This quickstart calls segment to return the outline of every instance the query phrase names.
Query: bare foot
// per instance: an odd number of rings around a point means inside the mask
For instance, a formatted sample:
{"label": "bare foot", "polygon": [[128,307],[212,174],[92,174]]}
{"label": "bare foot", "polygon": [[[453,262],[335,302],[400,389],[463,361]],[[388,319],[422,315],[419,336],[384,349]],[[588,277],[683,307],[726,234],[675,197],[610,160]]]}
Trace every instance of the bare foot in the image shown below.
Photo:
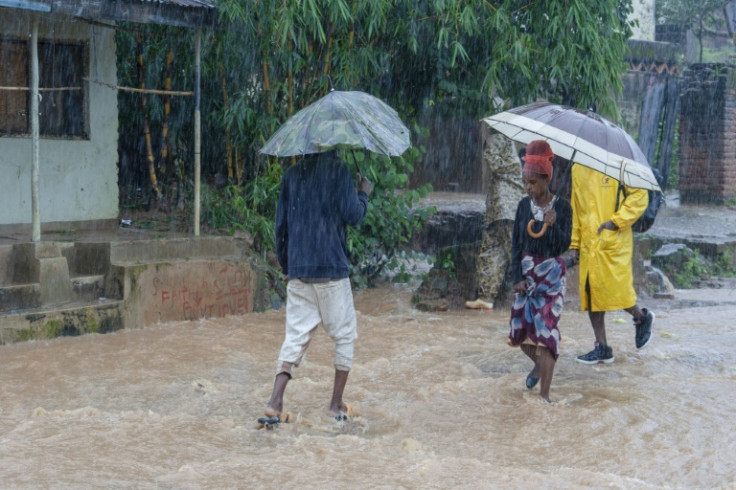
{"label": "bare foot", "polygon": [[278,409],[275,408],[268,405],[264,411],[264,414],[268,417],[278,417],[281,415],[282,411],[282,406]]}
{"label": "bare foot", "polygon": [[355,415],[351,407],[346,403],[341,403],[339,407],[335,406],[330,408],[329,412],[332,417],[339,421],[347,420],[351,417]]}

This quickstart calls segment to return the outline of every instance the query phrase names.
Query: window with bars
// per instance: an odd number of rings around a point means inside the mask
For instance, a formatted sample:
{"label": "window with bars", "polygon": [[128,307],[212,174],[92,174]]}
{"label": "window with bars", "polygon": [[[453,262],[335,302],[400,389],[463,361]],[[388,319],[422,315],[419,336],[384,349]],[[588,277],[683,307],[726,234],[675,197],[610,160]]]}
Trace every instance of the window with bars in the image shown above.
{"label": "window with bars", "polygon": [[[88,51],[86,43],[40,41],[38,45],[39,69],[39,89],[41,96],[39,107],[39,129],[41,136],[54,137],[87,138],[89,133],[88,122],[88,96],[87,85],[84,79],[88,70]],[[0,39],[0,122],[0,135],[21,135],[30,134],[30,57],[31,49],[28,41]]]}

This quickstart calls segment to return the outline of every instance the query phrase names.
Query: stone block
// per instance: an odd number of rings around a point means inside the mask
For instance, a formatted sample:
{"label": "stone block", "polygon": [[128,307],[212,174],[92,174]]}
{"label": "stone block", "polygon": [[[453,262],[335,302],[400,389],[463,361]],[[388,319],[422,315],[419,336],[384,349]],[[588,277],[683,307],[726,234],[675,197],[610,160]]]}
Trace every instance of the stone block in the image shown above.
{"label": "stone block", "polygon": [[59,304],[71,300],[72,296],[72,285],[70,279],[68,265],[65,257],[55,257],[53,258],[43,258],[39,260],[39,272],[40,294],[42,304]]}
{"label": "stone block", "polygon": [[110,242],[89,243],[80,242],[74,244],[74,246],[67,255],[71,276],[86,275],[95,275],[104,274],[109,270],[111,259],[111,246]]}

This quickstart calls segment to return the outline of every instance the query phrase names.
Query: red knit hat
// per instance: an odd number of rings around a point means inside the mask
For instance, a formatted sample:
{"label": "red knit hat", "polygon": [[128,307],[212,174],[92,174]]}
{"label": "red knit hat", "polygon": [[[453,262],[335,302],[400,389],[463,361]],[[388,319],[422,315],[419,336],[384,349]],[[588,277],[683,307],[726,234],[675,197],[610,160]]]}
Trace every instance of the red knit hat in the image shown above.
{"label": "red knit hat", "polygon": [[522,158],[524,162],[523,172],[529,172],[547,176],[551,179],[553,171],[553,167],[552,163],[554,155],[549,144],[544,140],[533,140],[526,147],[526,155]]}

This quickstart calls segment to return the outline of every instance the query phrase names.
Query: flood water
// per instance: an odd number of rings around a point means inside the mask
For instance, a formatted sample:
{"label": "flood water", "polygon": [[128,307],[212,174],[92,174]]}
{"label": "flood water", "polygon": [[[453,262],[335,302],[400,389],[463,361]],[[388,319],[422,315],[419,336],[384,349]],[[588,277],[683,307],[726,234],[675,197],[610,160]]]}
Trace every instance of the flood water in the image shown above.
{"label": "flood water", "polygon": [[139,330],[0,346],[0,480],[3,488],[524,488],[617,487],[733,488],[736,475],[734,416],[736,409],[735,291],[697,290],[650,307],[656,311],[655,337],[649,346],[637,353],[630,321],[622,311],[607,315],[609,342],[614,347],[615,364],[593,367],[576,364],[573,357],[592,349],[592,334],[587,319],[570,299],[560,325],[563,340],[551,392],[552,406],[523,385],[532,363],[517,349],[506,346],[508,311],[426,313],[412,310],[409,287],[388,285],[356,293],[359,327],[356,360],[344,396],[360,415],[347,423],[333,422],[325,413],[332,386],[332,344],[322,331],[313,340],[307,360],[287,389],[285,404],[298,420],[271,430],[258,430],[255,423],[269,397],[284,324],[284,310],[213,320],[164,324]]}

